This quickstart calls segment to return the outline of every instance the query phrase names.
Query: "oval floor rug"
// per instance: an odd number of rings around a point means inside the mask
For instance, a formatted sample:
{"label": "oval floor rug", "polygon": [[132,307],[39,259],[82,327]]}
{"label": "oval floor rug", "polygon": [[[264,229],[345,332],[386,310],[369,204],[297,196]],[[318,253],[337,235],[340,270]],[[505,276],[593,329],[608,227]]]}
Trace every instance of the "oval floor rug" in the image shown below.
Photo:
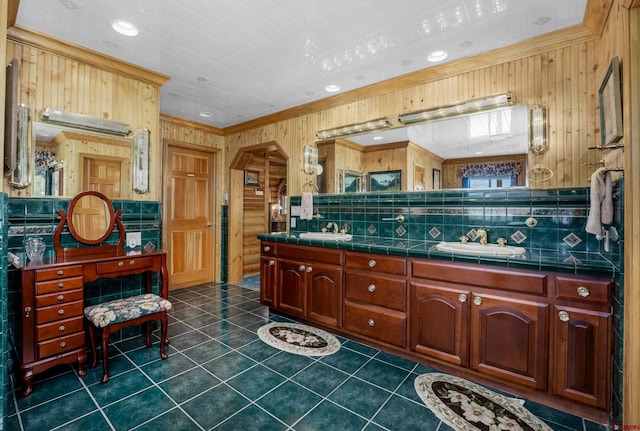
{"label": "oval floor rug", "polygon": [[310,356],[320,356],[333,354],[339,350],[340,346],[339,340],[331,334],[322,330],[304,324],[280,322],[274,322],[262,326],[257,330],[258,335],[262,341],[271,346],[284,351],[301,355]]}
{"label": "oval floor rug", "polygon": [[429,373],[418,376],[415,380],[414,386],[419,396],[437,417],[456,430],[485,431],[495,430],[552,431],[551,428],[516,401],[465,379],[443,373]]}

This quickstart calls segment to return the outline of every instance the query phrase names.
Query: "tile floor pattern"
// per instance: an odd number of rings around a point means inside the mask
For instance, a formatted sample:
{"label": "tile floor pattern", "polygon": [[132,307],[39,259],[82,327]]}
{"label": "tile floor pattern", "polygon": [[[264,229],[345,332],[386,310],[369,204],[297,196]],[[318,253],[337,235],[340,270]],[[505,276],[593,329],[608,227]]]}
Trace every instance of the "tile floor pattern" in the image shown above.
{"label": "tile floor pattern", "polygon": [[[151,349],[145,348],[141,336],[113,344],[110,349],[111,380],[106,384],[100,384],[101,364],[80,379],[73,368],[65,366],[36,377],[33,395],[26,398],[14,396],[5,425],[5,430],[166,430],[178,431],[187,430],[341,430],[429,430],[444,431],[452,429],[439,421],[424,405],[414,391],[413,382],[416,375],[433,370],[428,367],[342,338],[343,347],[336,354],[315,358],[300,356],[277,350],[263,343],[256,334],[257,328],[267,322],[287,320],[259,305],[259,291],[230,284],[208,284],[171,292],[174,307],[170,314],[168,361],[159,360],[157,340]],[[525,406],[547,422],[555,430],[605,431],[606,427],[528,401]]]}

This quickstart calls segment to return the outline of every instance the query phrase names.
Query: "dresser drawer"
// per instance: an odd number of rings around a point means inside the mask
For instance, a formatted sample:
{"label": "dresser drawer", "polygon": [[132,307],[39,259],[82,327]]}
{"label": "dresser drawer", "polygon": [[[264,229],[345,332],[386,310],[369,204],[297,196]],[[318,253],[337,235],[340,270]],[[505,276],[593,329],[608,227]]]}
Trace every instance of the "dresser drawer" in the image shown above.
{"label": "dresser drawer", "polygon": [[406,258],[390,257],[364,253],[346,252],[346,266],[352,268],[362,269],[397,275],[406,275]]}
{"label": "dresser drawer", "polygon": [[83,301],[76,301],[74,302],[68,303],[45,307],[39,308],[36,309],[36,324],[41,324],[56,321],[61,319],[65,319],[71,317],[83,315]]}
{"label": "dresser drawer", "polygon": [[82,276],[78,277],[75,277],[55,280],[51,281],[37,282],[35,286],[35,291],[36,295],[40,295],[53,293],[67,291],[77,289],[83,287],[84,281]]}
{"label": "dresser drawer", "polygon": [[84,330],[84,325],[83,327],[84,319],[82,315],[68,319],[66,319],[42,325],[38,325],[36,328],[36,338],[38,341],[42,341],[79,332]]}
{"label": "dresser drawer", "polygon": [[72,334],[65,336],[38,343],[39,357],[42,358],[49,356],[61,354],[84,346],[85,336],[84,332],[80,332],[78,333]]}
{"label": "dresser drawer", "polygon": [[559,275],[555,277],[556,281],[556,298],[589,303],[609,304],[610,302],[612,281],[608,279],[602,279]]}
{"label": "dresser drawer", "polygon": [[405,311],[406,303],[406,280],[388,277],[358,274],[347,272],[345,280],[345,297],[348,299],[379,306],[391,308],[401,311]]}
{"label": "dresser drawer", "polygon": [[83,266],[79,265],[75,265],[71,266],[67,266],[48,269],[35,270],[36,275],[35,278],[37,282],[43,281],[54,280],[64,278],[82,276],[83,274]]}
{"label": "dresser drawer", "polygon": [[83,289],[76,289],[74,290],[63,290],[59,292],[54,293],[45,295],[37,295],[35,298],[36,307],[43,307],[51,305],[60,304],[76,301],[83,300]]}
{"label": "dresser drawer", "polygon": [[406,344],[406,314],[384,309],[379,307],[363,306],[350,303],[344,303],[344,328],[354,333],[358,334],[390,344],[396,345],[404,348]]}
{"label": "dresser drawer", "polygon": [[140,270],[147,269],[151,269],[153,265],[153,258],[148,257],[146,258],[139,258],[135,259],[131,258],[124,258],[120,260],[98,263],[96,266],[96,273],[102,275],[117,272],[121,272],[125,270],[132,269]]}

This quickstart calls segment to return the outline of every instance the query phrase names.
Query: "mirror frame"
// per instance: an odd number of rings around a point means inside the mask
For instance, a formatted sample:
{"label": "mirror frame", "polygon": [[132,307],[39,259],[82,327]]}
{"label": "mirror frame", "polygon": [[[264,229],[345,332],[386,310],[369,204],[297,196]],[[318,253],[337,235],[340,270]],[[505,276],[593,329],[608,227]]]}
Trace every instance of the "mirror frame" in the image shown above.
{"label": "mirror frame", "polygon": [[[88,191],[79,194],[72,199],[67,210],[67,225],[70,232],[74,239],[83,244],[90,245],[98,244],[106,240],[112,233],[114,226],[114,209],[110,200],[104,195],[95,191]],[[76,208],[83,199],[91,197],[92,196],[101,199],[106,208],[106,225],[102,235],[95,239],[85,238],[78,232],[73,222],[73,216]]]}

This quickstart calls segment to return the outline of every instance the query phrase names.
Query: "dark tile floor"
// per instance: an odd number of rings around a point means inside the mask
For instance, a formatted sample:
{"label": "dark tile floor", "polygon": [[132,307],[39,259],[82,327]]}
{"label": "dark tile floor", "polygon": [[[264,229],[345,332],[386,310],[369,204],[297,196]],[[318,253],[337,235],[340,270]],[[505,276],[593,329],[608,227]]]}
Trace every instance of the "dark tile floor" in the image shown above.
{"label": "dark tile floor", "polygon": [[[171,430],[341,430],[432,430],[443,431],[452,429],[441,422],[423,405],[412,387],[415,376],[433,369],[343,338],[342,348],[333,355],[316,358],[295,355],[279,351],[263,343],[256,335],[257,328],[267,322],[285,320],[260,305],[258,290],[232,285],[208,284],[172,292],[171,299],[174,307],[170,314],[168,361],[159,360],[157,341],[151,349],[144,348],[140,337],[113,344],[110,352],[111,380],[106,384],[99,384],[101,366],[89,370],[85,378],[79,378],[73,368],[65,366],[37,376],[33,394],[27,398],[13,397],[5,430]],[[546,421],[555,430],[605,431],[607,427],[527,401],[524,406]]]}

